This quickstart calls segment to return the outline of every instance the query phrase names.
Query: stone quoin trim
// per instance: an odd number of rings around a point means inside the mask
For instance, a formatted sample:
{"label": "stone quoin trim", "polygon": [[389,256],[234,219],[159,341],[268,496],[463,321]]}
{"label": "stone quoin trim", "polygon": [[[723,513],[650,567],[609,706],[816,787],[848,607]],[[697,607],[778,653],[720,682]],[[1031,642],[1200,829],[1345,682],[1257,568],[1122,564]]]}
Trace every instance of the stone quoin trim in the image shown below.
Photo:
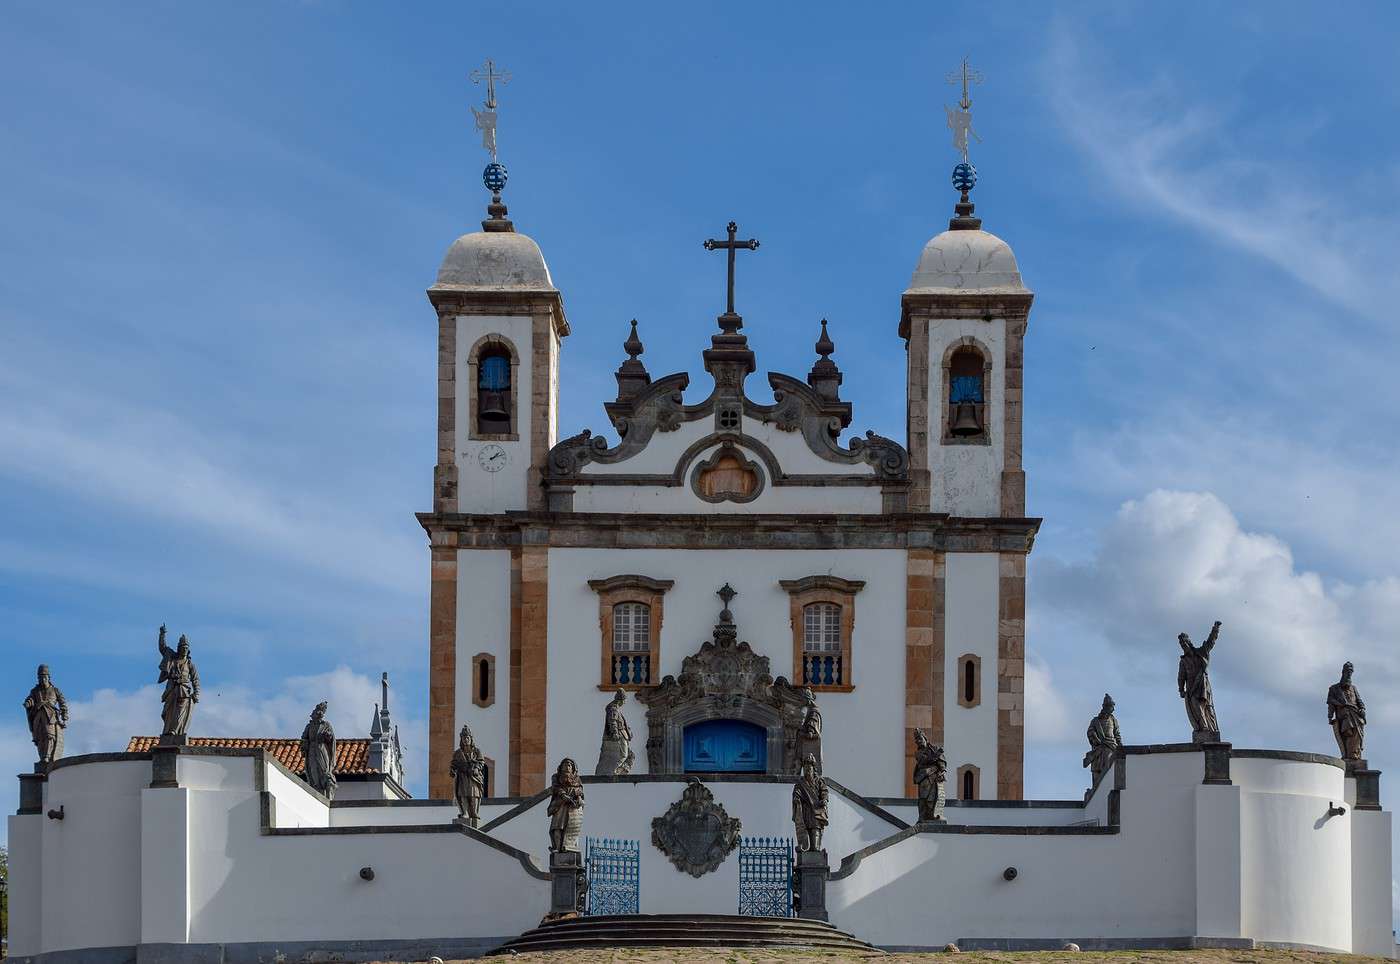
{"label": "stone quoin trim", "polygon": [[548,768],[546,757],[548,574],[548,547],[525,545],[512,558],[512,585],[514,590],[517,570],[519,590],[511,595],[520,602],[512,607],[512,710],[510,746],[511,764],[509,769],[510,795],[527,795],[544,790]]}
{"label": "stone quoin trim", "polygon": [[[980,778],[981,774],[980,768],[971,764],[966,764],[959,767],[957,771],[957,779],[955,793],[959,800],[977,800],[981,798]],[[970,794],[966,791],[970,790]]]}
{"label": "stone quoin trim", "polygon": [[1027,315],[1024,311],[1017,315],[1007,315],[1005,327],[1005,356],[1003,384],[1003,467],[1001,483],[1001,513],[1004,518],[1017,518],[1025,512],[1025,474],[1022,467],[1023,376],[1024,339],[1028,323]]}
{"label": "stone quoin trim", "polygon": [[474,705],[481,708],[486,708],[494,705],[496,699],[495,654],[481,652],[471,658],[472,673],[472,700]]}
{"label": "stone quoin trim", "polygon": [[[984,343],[973,336],[962,336],[948,345],[943,355],[941,367],[941,390],[940,445],[991,445],[991,412],[995,403],[992,394],[993,355]],[[951,435],[952,411],[950,402],[951,386],[951,367],[953,356],[962,349],[971,349],[979,354],[983,362],[983,401],[980,405],[982,430],[979,435],[967,437]]]}
{"label": "stone quoin trim", "polygon": [[[625,574],[606,578],[588,580],[588,587],[598,594],[601,638],[601,669],[599,689],[612,691],[618,689],[634,691],[659,682],[661,629],[663,620],[664,595],[674,584],[674,580],[653,578],[634,574]],[[625,603],[641,603],[649,608],[649,683],[616,684],[612,682],[613,672],[614,615],[616,606]]]}
{"label": "stone quoin trim", "polygon": [[455,315],[439,311],[438,380],[438,405],[437,460],[434,470],[433,506],[435,512],[456,512],[458,507],[457,487],[458,483],[456,424],[456,356],[457,322]]}
{"label": "stone quoin trim", "polygon": [[925,549],[909,549],[906,580],[905,655],[905,794],[912,797],[917,793],[913,778],[915,744],[914,730],[921,728],[933,743],[942,744],[944,728],[943,704],[944,694],[944,596],[946,581],[945,553]]}
{"label": "stone quoin trim", "polygon": [[452,792],[449,765],[457,741],[456,668],[456,639],[458,572],[457,549],[435,545],[431,552],[430,608],[429,725],[429,794],[434,797],[450,797]]}
{"label": "stone quoin trim", "polygon": [[[982,692],[981,657],[974,654],[965,654],[958,658],[956,672],[957,701],[959,706],[969,708],[980,705],[982,701]],[[969,688],[969,674],[971,684]]]}
{"label": "stone quoin trim", "polygon": [[996,791],[998,799],[1013,799],[1023,796],[1024,738],[1024,707],[1026,557],[1022,554],[1002,553],[999,562],[999,604],[997,682],[997,742]]}
{"label": "stone quoin trim", "polygon": [[[469,408],[468,417],[468,440],[515,441],[519,439],[518,423],[519,401],[518,395],[520,356],[519,351],[511,340],[498,333],[489,333],[480,337],[471,347],[467,360],[468,377],[466,388]],[[510,385],[508,403],[508,431],[504,433],[484,433],[479,431],[478,413],[479,397],[478,383],[480,361],[484,353],[493,348],[504,350],[510,360]]]}
{"label": "stone quoin trim", "polygon": [[[811,575],[800,579],[779,581],[779,585],[790,595],[790,621],[793,639],[793,679],[795,684],[808,686],[815,691],[828,692],[851,692],[854,688],[854,670],[852,640],[855,617],[855,596],[865,587],[865,582],[828,575]],[[805,670],[805,608],[815,603],[830,603],[840,608],[840,652],[841,682],[833,684],[807,682]]]}

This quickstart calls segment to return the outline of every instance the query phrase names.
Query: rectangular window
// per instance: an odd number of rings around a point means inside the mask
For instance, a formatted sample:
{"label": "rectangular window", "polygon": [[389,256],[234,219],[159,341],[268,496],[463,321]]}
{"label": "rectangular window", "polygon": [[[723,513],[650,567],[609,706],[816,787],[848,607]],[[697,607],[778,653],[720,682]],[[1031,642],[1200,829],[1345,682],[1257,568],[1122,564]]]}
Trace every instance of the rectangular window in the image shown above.
{"label": "rectangular window", "polygon": [[650,683],[651,607],[643,603],[627,602],[616,604],[613,608],[612,672],[610,681],[616,685],[640,685]]}

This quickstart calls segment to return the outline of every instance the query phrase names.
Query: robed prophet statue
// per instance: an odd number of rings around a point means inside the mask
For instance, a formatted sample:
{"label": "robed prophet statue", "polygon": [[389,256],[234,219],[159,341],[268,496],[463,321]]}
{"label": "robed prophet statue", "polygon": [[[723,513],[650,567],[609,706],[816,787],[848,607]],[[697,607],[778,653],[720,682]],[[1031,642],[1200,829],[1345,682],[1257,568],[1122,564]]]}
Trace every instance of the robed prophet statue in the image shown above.
{"label": "robed prophet statue", "polygon": [[823,832],[828,823],[828,803],[829,791],[818,770],[815,757],[809,754],[803,761],[800,775],[794,785],[792,796],[792,817],[796,833],[798,850],[805,852],[821,850]]}
{"label": "robed prophet statue", "polygon": [[1344,664],[1339,682],[1329,686],[1327,697],[1328,721],[1332,726],[1342,760],[1357,761],[1362,759],[1364,747],[1364,732],[1366,724],[1366,707],[1352,681],[1354,666],[1349,660]]}
{"label": "robed prophet statue", "polygon": [[1091,784],[1096,786],[1101,776],[1112,767],[1117,751],[1121,745],[1121,736],[1118,723],[1114,714],[1115,704],[1110,695],[1105,694],[1101,710],[1088,724],[1087,736],[1090,747],[1084,756],[1082,765],[1091,769]]}
{"label": "robed prophet statue", "polygon": [[305,762],[305,782],[328,799],[333,799],[337,785],[334,769],[336,754],[336,739],[332,726],[325,718],[328,704],[323,700],[314,709],[301,737],[301,748]]}
{"label": "robed prophet statue", "polygon": [[818,775],[823,774],[822,737],[823,723],[821,713],[817,707],[814,692],[808,687],[803,687],[802,696],[806,706],[803,712],[802,720],[795,737],[795,758],[799,765],[803,764],[809,756],[813,758]]}
{"label": "robed prophet statue", "polygon": [[37,670],[37,682],[23,703],[32,739],[38,753],[38,762],[46,766],[61,756],[63,751],[64,731],[68,722],[68,708],[64,696],[51,680],[48,666],[40,664]]}
{"label": "robed prophet statue", "polygon": [[606,708],[604,727],[598,762],[595,771],[595,776],[614,776],[629,774],[635,759],[635,754],[631,747],[632,733],[622,710],[625,703],[625,692],[619,688]]}
{"label": "robed prophet statue", "polygon": [[459,812],[459,819],[465,820],[470,827],[477,828],[480,824],[480,805],[486,791],[486,765],[483,753],[477,745],[468,726],[464,724],[460,731],[458,748],[454,752],[450,765],[450,773],[453,780],[454,796]]}
{"label": "robed prophet statue", "polygon": [[1216,620],[1204,644],[1195,647],[1186,633],[1179,633],[1178,640],[1182,651],[1179,662],[1178,683],[1179,695],[1183,698],[1187,715],[1193,731],[1192,743],[1217,743],[1221,739],[1208,672],[1210,657],[1219,635],[1222,623]]}
{"label": "robed prophet statue", "polygon": [[158,648],[161,655],[158,683],[165,683],[165,688],[162,695],[162,736],[184,736],[187,732],[194,704],[198,703],[200,694],[198,673],[190,654],[189,642],[185,635],[180,636],[176,649],[172,650],[166,643],[166,627],[162,624],[159,629]]}
{"label": "robed prophet statue", "polygon": [[946,800],[946,784],[947,762],[943,747],[931,744],[922,730],[917,728],[914,733],[915,749],[913,780],[918,790],[918,823],[944,822],[944,808]]}
{"label": "robed prophet statue", "polygon": [[578,852],[583,819],[584,793],[576,762],[570,758],[564,758],[553,776],[551,786],[551,797],[546,811],[550,819],[550,852]]}

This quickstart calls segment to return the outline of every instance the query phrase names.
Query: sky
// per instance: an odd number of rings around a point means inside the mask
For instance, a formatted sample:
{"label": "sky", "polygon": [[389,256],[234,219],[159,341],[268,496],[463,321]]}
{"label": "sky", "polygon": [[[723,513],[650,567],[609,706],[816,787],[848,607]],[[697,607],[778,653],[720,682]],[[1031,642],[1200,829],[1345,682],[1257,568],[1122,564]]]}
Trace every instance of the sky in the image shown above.
{"label": "sky", "polygon": [[[1084,725],[1110,691],[1128,743],[1173,742],[1189,736],[1174,685],[1177,635],[1225,622],[1212,670],[1223,731],[1235,744],[1335,752],[1323,701],[1345,658],[1370,709],[1367,755],[1376,768],[1400,774],[1400,516],[1393,505],[1400,429],[1397,243],[1400,239],[1400,91],[1391,68],[1400,8],[1358,2],[1347,18],[1305,3],[902,4],[853,14],[849,5],[687,5],[244,3],[47,4],[6,3],[0,41],[0,637],[13,711],[0,724],[0,763],[25,771],[33,758],[19,706],[42,659],[73,706],[67,753],[112,750],[158,726],[155,627],[189,635],[206,689],[191,732],[294,736],[320,698],[341,736],[367,733],[381,670],[390,672],[413,792],[426,790],[427,549],[413,512],[429,509],[434,455],[436,318],[424,294],[449,243],[485,216],[470,70],[491,56],[513,76],[500,90],[500,146],[512,219],[542,246],[574,330],[564,345],[559,437],[602,428],[630,318],[637,318],[650,372],[691,371],[697,400],[707,389],[699,359],[723,300],[723,260],[700,247],[732,218],[763,247],[739,266],[738,303],[760,370],[804,374],[826,317],[858,431],[905,437],[899,299],[923,245],[951,216],[948,73],[967,55],[986,81],[973,89],[977,214],[1013,247],[1035,302],[1026,343],[1025,446],[1029,513],[1044,518],[1029,569],[1026,792],[1034,798],[1079,797]],[[14,783],[0,785],[0,809],[14,812]]]}

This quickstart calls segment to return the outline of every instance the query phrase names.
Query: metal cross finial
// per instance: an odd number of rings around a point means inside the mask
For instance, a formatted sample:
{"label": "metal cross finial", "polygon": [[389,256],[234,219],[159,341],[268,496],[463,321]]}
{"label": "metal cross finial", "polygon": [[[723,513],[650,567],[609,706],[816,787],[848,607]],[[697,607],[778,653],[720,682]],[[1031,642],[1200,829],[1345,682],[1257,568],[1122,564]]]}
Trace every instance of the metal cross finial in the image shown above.
{"label": "metal cross finial", "polygon": [[731,601],[738,593],[727,582],[715,593],[720,596],[723,602],[723,608],[720,614],[720,621],[725,624],[733,621],[732,613],[729,607]]}
{"label": "metal cross finial", "polygon": [[961,99],[958,105],[965,110],[970,109],[969,85],[981,85],[984,79],[980,71],[971,68],[966,57],[961,61],[960,70],[947,74],[947,82],[953,84],[961,83]]}
{"label": "metal cross finial", "polygon": [[484,79],[487,84],[487,97],[484,105],[489,109],[495,109],[497,105],[495,97],[495,85],[497,81],[503,84],[510,82],[511,76],[507,71],[496,71],[494,62],[488,58],[482,68],[471,71],[470,78],[474,84],[480,84]]}
{"label": "metal cross finial", "polygon": [[474,107],[470,108],[473,113],[477,130],[481,132],[483,148],[489,152],[493,163],[497,160],[497,141],[496,137],[497,107],[495,88],[497,82],[504,84],[509,82],[510,76],[509,72],[497,71],[492,60],[488,59],[482,68],[471,71],[470,78],[474,84],[480,84],[484,79],[487,86],[487,94],[483,109],[479,111]]}
{"label": "metal cross finial", "polygon": [[736,241],[737,226],[736,222],[732,221],[727,224],[727,240],[708,239],[704,243],[705,250],[727,249],[728,253],[727,308],[726,314],[734,316],[734,296],[735,252],[739,249],[756,250],[759,246],[759,240],[751,239],[743,241]]}

